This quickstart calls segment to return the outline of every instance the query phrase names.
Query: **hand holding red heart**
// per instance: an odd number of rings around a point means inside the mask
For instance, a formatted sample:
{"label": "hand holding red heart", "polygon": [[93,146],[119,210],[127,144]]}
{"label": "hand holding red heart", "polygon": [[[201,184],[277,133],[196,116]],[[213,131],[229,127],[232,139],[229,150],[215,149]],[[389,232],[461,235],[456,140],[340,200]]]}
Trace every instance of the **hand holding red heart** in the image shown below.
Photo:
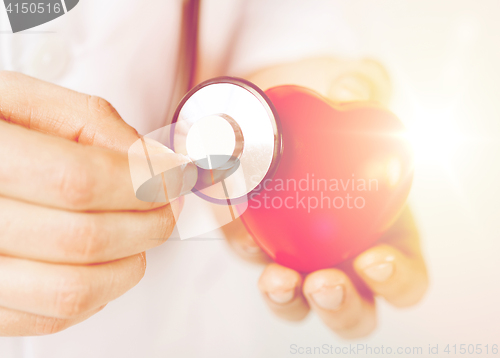
{"label": "hand holding red heart", "polygon": [[[374,296],[380,296],[396,306],[408,306],[417,302],[425,292],[427,285],[426,269],[419,248],[417,230],[408,207],[400,213],[411,184],[411,155],[404,141],[397,138],[402,129],[399,121],[388,112],[374,107],[357,107],[353,105],[341,111],[333,105],[325,102],[317,95],[296,87],[278,87],[267,92],[282,118],[283,129],[284,155],[274,179],[263,192],[251,200],[243,219],[264,251],[284,266],[274,263],[268,264],[259,281],[259,288],[269,306],[277,315],[290,320],[299,320],[305,317],[311,308],[320,316],[327,326],[344,338],[357,338],[370,333],[376,325],[376,317]],[[329,59],[314,59],[267,69],[248,78],[263,89],[285,84],[294,84],[313,89],[333,102],[375,101],[384,103],[389,97],[390,84],[386,72],[374,61],[344,61]],[[253,261],[268,262],[269,258],[258,247],[238,220],[223,228],[231,246],[244,257]],[[350,209],[336,207],[341,204],[334,193],[327,193],[330,207],[326,207],[325,198],[316,198],[311,205],[311,193],[319,194],[318,190],[307,188],[306,198],[291,198],[290,193],[305,195],[295,188],[302,179],[302,185],[324,185],[323,192],[340,180],[347,195],[353,194],[364,179],[365,185],[360,199],[353,195]],[[367,187],[371,178],[376,180],[377,190],[370,191]],[[364,130],[368,133],[385,133],[387,139],[376,135],[366,136]],[[286,189],[287,180],[293,179],[292,188]],[[288,267],[304,272],[322,269],[305,275]],[[320,200],[325,207],[318,208]],[[356,181],[355,187],[348,180]]]}

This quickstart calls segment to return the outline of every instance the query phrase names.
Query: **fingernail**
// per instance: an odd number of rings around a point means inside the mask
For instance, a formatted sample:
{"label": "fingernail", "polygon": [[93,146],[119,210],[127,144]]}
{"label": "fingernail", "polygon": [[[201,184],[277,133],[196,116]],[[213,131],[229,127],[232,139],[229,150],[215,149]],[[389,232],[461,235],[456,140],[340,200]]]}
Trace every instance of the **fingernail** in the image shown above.
{"label": "fingernail", "polygon": [[256,246],[257,245],[248,244],[244,244],[243,243],[242,248],[246,253],[254,255],[260,253],[261,251],[260,247]]}
{"label": "fingernail", "polygon": [[330,286],[324,287],[317,291],[311,294],[313,301],[320,307],[327,310],[335,310],[339,309],[343,302],[344,301],[345,291],[344,287],[342,285],[338,285],[330,288]]}
{"label": "fingernail", "polygon": [[184,201],[184,197],[180,197],[170,202],[170,206],[174,217],[176,221],[178,219],[183,206]]}
{"label": "fingernail", "polygon": [[284,304],[292,301],[295,295],[295,290],[293,289],[289,289],[291,290],[279,290],[267,293],[268,297],[274,302],[280,304]]}
{"label": "fingernail", "polygon": [[363,269],[363,271],[367,277],[374,281],[378,282],[382,282],[386,281],[393,275],[394,271],[394,264],[391,262],[383,262],[385,263],[374,264],[367,267]]}
{"label": "fingernail", "polygon": [[[197,168],[188,157],[174,152],[169,148],[158,142],[148,138],[142,138],[141,148],[136,148],[138,153],[142,147],[143,155],[146,160],[148,174],[153,176],[142,182],[136,190],[136,196],[141,200],[151,202],[170,202],[177,198],[190,192],[196,183],[198,176]],[[142,180],[146,179],[144,172],[143,164],[140,170],[143,170],[135,176],[140,177]],[[137,170],[131,164],[131,174],[134,175]]]}
{"label": "fingernail", "polygon": [[187,194],[192,190],[196,183],[198,178],[198,172],[197,168],[195,164],[191,162],[185,164],[181,167],[183,174],[183,181],[180,196]]}
{"label": "fingernail", "polygon": [[257,245],[251,236],[247,234],[242,238],[241,243],[241,248],[248,254],[254,255],[259,253],[261,252],[261,248]]}
{"label": "fingernail", "polygon": [[136,193],[137,198],[143,201],[152,202],[170,202],[189,192],[195,184],[197,179],[197,172],[196,168],[193,169],[194,164],[190,163],[186,164],[183,164],[165,171],[156,175],[142,184],[138,189]]}
{"label": "fingernail", "polygon": [[[167,191],[168,201],[171,201],[179,197],[189,193],[195,185],[198,177],[197,174],[197,169],[194,163],[190,162],[186,162],[182,164],[163,172],[161,175],[163,176],[163,183],[164,187]],[[177,156],[181,157],[181,155],[175,154]]]}

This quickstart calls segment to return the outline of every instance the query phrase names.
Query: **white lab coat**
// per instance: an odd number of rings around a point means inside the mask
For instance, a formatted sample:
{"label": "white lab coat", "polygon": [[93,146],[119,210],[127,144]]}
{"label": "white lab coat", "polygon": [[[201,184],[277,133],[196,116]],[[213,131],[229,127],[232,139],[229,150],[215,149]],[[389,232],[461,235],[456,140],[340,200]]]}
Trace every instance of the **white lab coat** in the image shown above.
{"label": "white lab coat", "polygon": [[[0,358],[64,358],[265,357],[269,358],[291,356],[290,345],[308,346],[349,344],[336,339],[313,314],[305,322],[291,324],[273,317],[262,300],[256,286],[262,268],[240,261],[227,247],[220,232],[212,232],[202,240],[170,241],[147,253],[148,267],[145,277],[137,286],[90,319],[61,333],[46,337],[0,338]],[[165,0],[82,0],[71,12],[51,22],[15,35],[10,34],[6,15],[0,4],[0,68],[18,71],[79,91],[100,96],[110,101],[126,121],[144,135],[165,124],[168,100],[173,84],[181,7],[181,1]],[[202,76],[206,78],[224,74],[241,75],[269,65],[315,55],[354,56],[366,53],[386,61],[393,73],[420,74],[414,52],[408,50],[402,31],[418,27],[426,9],[434,8],[434,3],[420,6],[416,1],[407,9],[387,1],[376,6],[366,1],[286,0],[202,0],[201,41]],[[449,323],[437,319],[441,300],[431,291],[430,298],[417,308],[399,312],[382,303],[380,328],[377,333],[359,343],[396,346],[437,344],[455,337],[445,334],[457,312],[464,315],[459,302],[443,313]],[[424,222],[424,233],[432,237],[441,232],[431,206],[417,198],[424,197],[428,188],[417,176],[415,185],[418,195],[415,201],[417,218]],[[455,298],[467,295],[457,286],[442,285],[449,273],[431,271],[431,276],[450,292],[457,291]],[[450,258],[431,243],[427,252],[431,262]],[[483,338],[499,337],[498,330],[491,329]],[[494,224],[489,224],[483,234],[494,233]],[[397,99],[394,109],[402,108],[406,101]],[[451,202],[446,208],[456,215],[456,206]],[[481,325],[486,323],[470,315],[469,320]],[[429,325],[432,320],[437,321],[437,329]],[[355,33],[350,26],[354,23],[358,27]],[[457,247],[456,234],[452,242]],[[426,40],[432,42],[432,33]],[[450,6],[457,8],[457,1]]]}

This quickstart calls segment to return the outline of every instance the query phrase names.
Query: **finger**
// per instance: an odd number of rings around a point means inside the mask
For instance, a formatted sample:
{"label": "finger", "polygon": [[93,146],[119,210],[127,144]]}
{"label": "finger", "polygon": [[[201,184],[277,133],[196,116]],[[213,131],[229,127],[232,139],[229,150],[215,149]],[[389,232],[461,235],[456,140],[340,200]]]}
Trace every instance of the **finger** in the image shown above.
{"label": "finger", "polygon": [[[46,135],[17,126],[0,121],[0,142],[3,148],[0,152],[0,195],[42,205],[78,211],[117,210],[146,210],[166,204],[140,201],[135,195],[130,173],[127,155],[106,149],[79,145],[64,139]],[[168,188],[168,197],[173,199],[179,195],[182,190],[184,173],[191,173],[191,167],[184,165],[191,162],[185,157],[167,151],[157,160],[174,169],[165,184]]]}
{"label": "finger", "polygon": [[[146,163],[145,165],[131,166],[130,172],[134,186],[134,192],[137,192],[139,179],[141,185],[152,176],[152,168],[165,167],[165,153],[161,153],[161,160],[154,160],[152,153],[150,158],[146,152],[146,145],[143,147],[136,131],[124,122],[113,107],[102,98],[86,95],[14,72],[1,71],[0,76],[0,118],[38,131],[52,134],[84,144],[104,147],[124,152],[128,151],[133,143],[139,140],[141,155],[129,155],[130,164]],[[165,186],[161,181],[166,182],[163,174],[147,184],[146,193],[142,192],[138,197],[142,200],[152,202],[174,200],[178,195],[178,185],[167,182]],[[175,161],[168,164],[168,169],[175,168]],[[197,180],[192,180],[191,186],[184,191],[190,190]],[[156,192],[165,190],[170,192],[159,194]],[[181,160],[181,164],[186,164],[187,160]],[[166,154],[173,157],[171,152]]]}
{"label": "finger", "polygon": [[371,289],[374,293],[385,298],[390,303],[398,307],[404,307],[413,305],[420,301],[427,289],[428,285],[428,279],[425,266],[421,256],[409,257],[404,254],[400,251],[388,245],[382,244],[365,251],[354,260],[354,267],[357,273]]}
{"label": "finger", "polygon": [[175,224],[175,218],[179,216],[181,208],[180,198],[176,200],[167,206],[150,211],[138,212],[108,212],[84,213],[64,211],[39,206],[0,197],[0,254],[23,258],[60,263],[75,263],[80,264],[106,262],[140,253],[164,243],[171,234]]}
{"label": "finger", "polygon": [[32,336],[45,335],[57,333],[62,331],[87,319],[102,310],[106,306],[102,306],[74,318],[68,319],[64,319],[37,315],[25,312],[18,311],[0,307],[0,336]]}
{"label": "finger", "polygon": [[328,98],[335,102],[343,103],[347,102],[366,101],[372,101],[387,105],[391,95],[392,89],[392,85],[387,71],[379,62],[369,59],[349,62],[344,63],[343,68],[332,80],[326,94]]}
{"label": "finger", "polygon": [[301,292],[302,284],[302,277],[298,272],[280,265],[273,263],[267,266],[259,279],[258,286],[267,304],[274,313],[281,318],[292,321],[302,320],[309,313],[309,307]]}
{"label": "finger", "polygon": [[352,339],[366,336],[374,330],[376,325],[376,313],[373,298],[360,295],[358,291],[349,278],[343,271],[336,269],[324,269],[309,274],[305,279],[303,290],[304,295],[312,308],[327,326],[344,339]]}
{"label": "finger", "polygon": [[34,261],[0,256],[0,306],[43,316],[67,319],[76,317],[101,306],[122,295],[137,284],[144,275],[146,262],[144,253],[108,263],[85,266],[67,265],[57,265]]}
{"label": "finger", "polygon": [[264,264],[268,264],[271,260],[255,242],[245,227],[242,221],[238,218],[221,228],[226,238],[229,245],[234,251],[239,256],[247,261]]}
{"label": "finger", "polygon": [[359,255],[354,261],[352,266],[357,274],[373,292],[383,297],[389,302],[398,307],[410,306],[418,302],[424,295],[428,287],[428,277],[425,263],[420,248],[418,231],[411,212],[407,205],[396,221],[380,240],[383,244],[377,246]]}
{"label": "finger", "polygon": [[132,143],[139,138],[137,132],[123,121],[111,104],[99,97],[86,95],[15,72],[0,71],[0,118],[44,133],[48,133],[88,145],[95,145],[125,152]]}

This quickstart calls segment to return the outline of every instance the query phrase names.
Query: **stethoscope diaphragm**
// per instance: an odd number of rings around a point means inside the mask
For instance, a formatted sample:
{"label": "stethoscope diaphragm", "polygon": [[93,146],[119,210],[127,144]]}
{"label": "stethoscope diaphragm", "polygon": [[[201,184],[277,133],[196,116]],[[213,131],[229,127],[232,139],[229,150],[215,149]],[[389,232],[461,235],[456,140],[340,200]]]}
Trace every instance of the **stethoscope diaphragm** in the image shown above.
{"label": "stethoscope diaphragm", "polygon": [[273,175],[277,168],[282,151],[281,132],[279,120],[272,104],[265,94],[258,87],[246,80],[230,77],[218,77],[201,83],[186,94],[178,106],[173,117],[169,140],[175,152],[188,156],[198,168],[198,180],[192,191],[197,195],[211,202],[223,204],[229,203],[234,204],[246,199],[249,194],[262,188],[262,182]]}

